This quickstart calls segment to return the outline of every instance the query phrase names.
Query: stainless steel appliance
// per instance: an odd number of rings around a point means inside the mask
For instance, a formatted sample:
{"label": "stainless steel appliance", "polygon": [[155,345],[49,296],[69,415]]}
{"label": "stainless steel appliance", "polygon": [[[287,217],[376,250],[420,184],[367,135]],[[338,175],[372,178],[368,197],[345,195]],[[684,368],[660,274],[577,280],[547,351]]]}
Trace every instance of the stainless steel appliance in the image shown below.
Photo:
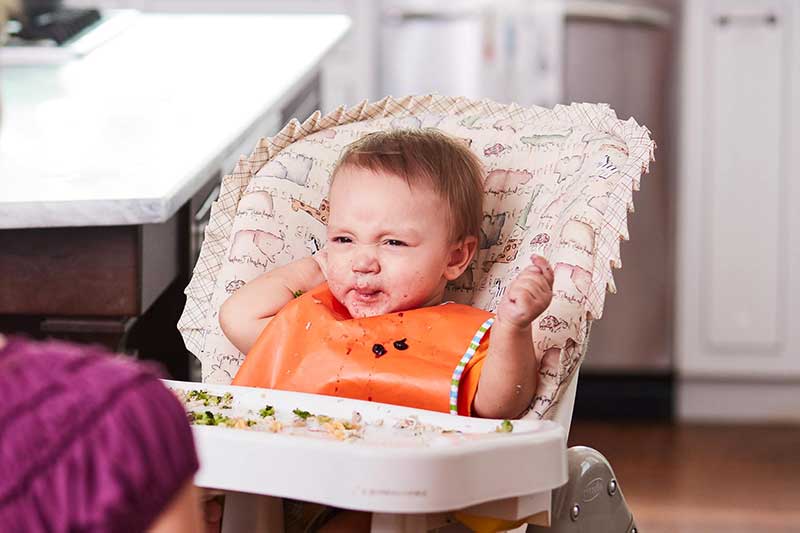
{"label": "stainless steel appliance", "polygon": [[614,272],[619,294],[609,295],[603,318],[595,324],[583,373],[667,376],[672,372],[673,217],[674,199],[669,163],[672,158],[670,115],[672,87],[672,44],[679,0],[546,0],[482,2],[478,0],[450,2],[384,0],[381,19],[382,93],[396,95],[431,91],[548,106],[576,101],[609,103],[621,118],[632,116],[650,128],[658,146],[657,159],[644,179],[642,190],[634,195],[637,212],[630,217],[629,229],[633,243],[622,243],[623,270]]}
{"label": "stainless steel appliance", "polygon": [[[563,64],[563,101],[607,102],[623,118],[632,117],[649,128],[657,144],[656,159],[643,179],[641,191],[633,194],[636,212],[629,217],[630,243],[621,243],[622,268],[614,273],[618,293],[607,297],[603,318],[594,324],[588,354],[583,369],[587,372],[664,375],[672,371],[672,296],[674,292],[673,229],[674,195],[670,164],[672,156],[670,112],[673,85],[672,62],[673,21],[679,20],[673,9],[679,2],[652,2],[583,4],[594,9],[577,10],[566,19]],[[627,8],[625,17],[619,6]]]}

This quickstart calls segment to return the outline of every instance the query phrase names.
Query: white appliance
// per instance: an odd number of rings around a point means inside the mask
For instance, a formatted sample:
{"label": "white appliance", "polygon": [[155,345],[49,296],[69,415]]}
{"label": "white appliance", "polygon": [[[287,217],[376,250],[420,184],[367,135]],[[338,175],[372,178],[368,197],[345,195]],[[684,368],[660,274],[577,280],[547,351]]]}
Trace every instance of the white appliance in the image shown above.
{"label": "white appliance", "polygon": [[410,94],[434,93],[460,95],[475,98],[483,97],[482,63],[485,26],[489,9],[487,2],[480,0],[458,0],[450,2],[390,0],[382,3],[380,15],[380,92],[384,95],[402,96]]}

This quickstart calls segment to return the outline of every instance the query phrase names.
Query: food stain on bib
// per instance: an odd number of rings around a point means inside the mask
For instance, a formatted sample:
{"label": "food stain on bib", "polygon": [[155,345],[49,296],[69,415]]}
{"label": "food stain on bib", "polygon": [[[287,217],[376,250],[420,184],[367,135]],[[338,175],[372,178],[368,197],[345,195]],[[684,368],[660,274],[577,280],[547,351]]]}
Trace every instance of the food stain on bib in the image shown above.
{"label": "food stain on bib", "polygon": [[372,350],[376,357],[380,357],[386,354],[387,352],[386,348],[381,344],[377,343],[373,345]]}
{"label": "food stain on bib", "polygon": [[392,342],[395,349],[400,350],[404,350],[408,349],[407,339],[405,338]]}

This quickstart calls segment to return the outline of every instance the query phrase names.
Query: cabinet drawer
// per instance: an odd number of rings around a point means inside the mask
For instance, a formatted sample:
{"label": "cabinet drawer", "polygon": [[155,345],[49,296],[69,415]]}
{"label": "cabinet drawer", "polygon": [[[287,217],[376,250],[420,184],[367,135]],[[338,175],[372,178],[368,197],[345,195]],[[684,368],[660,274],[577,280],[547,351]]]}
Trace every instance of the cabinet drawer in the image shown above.
{"label": "cabinet drawer", "polygon": [[0,314],[19,315],[91,316],[135,316],[143,313],[179,274],[179,233],[177,215],[165,223],[140,226],[78,227],[0,230]]}

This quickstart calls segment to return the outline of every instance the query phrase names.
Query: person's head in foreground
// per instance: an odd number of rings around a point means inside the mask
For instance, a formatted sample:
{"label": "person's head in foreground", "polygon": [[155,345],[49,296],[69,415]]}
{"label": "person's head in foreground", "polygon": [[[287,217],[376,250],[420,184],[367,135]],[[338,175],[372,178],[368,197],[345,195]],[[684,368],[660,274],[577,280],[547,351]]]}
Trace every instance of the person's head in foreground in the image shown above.
{"label": "person's head in foreground", "polygon": [[201,526],[199,497],[192,481],[199,464],[184,408],[158,378],[158,371],[148,365],[109,352],[99,347],[54,340],[38,341],[0,335],[0,388],[3,392],[0,419],[0,531],[97,532],[124,532],[139,531],[183,533],[197,532]]}
{"label": "person's head in foreground", "polygon": [[469,265],[478,246],[482,209],[483,168],[477,157],[461,142],[435,130],[397,130],[373,133],[350,145],[343,154],[334,172],[329,196],[330,214],[327,230],[327,280],[332,293],[354,317],[366,317],[434,305],[442,301],[446,283],[459,277]]}

